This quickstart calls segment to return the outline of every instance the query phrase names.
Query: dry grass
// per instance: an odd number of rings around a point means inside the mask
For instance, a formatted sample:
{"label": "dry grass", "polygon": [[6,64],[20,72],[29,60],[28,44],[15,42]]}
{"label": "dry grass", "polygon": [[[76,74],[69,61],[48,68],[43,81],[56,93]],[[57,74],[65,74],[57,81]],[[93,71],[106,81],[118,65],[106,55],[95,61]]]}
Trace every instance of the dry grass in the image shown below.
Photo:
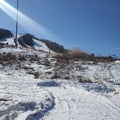
{"label": "dry grass", "polygon": [[84,59],[84,60],[88,58],[88,54],[84,52],[83,51],[76,48],[72,49],[70,52],[70,54],[74,60],[76,58],[80,59]]}

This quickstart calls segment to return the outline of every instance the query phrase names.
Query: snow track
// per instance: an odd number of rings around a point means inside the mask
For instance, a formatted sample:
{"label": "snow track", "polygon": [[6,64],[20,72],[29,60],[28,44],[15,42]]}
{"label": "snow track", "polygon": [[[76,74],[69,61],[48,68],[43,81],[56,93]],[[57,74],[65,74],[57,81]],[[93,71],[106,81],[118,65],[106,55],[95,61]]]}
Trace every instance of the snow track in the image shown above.
{"label": "snow track", "polygon": [[[82,87],[81,86],[77,87],[76,88],[73,81],[73,85],[68,81],[66,85],[66,81],[55,81],[46,80],[48,81],[39,80],[35,80],[31,79],[29,82],[27,79],[19,79],[19,81],[15,79],[11,79],[9,76],[9,81],[6,77],[6,81],[4,80],[0,80],[0,120],[57,120],[109,120],[119,120],[120,116],[120,108],[113,103],[108,99],[106,97],[99,94],[95,94],[94,92],[88,91]],[[5,80],[5,75],[4,78]]]}
{"label": "snow track", "polygon": [[87,91],[84,89],[83,88],[77,89],[68,85],[67,86],[53,87],[49,87],[45,88],[47,89],[54,95],[55,99],[55,108],[48,112],[50,114],[48,114],[42,119],[45,120],[81,120],[119,120],[120,114],[119,116],[120,110],[120,109],[111,102],[105,97],[103,96],[99,96]]}

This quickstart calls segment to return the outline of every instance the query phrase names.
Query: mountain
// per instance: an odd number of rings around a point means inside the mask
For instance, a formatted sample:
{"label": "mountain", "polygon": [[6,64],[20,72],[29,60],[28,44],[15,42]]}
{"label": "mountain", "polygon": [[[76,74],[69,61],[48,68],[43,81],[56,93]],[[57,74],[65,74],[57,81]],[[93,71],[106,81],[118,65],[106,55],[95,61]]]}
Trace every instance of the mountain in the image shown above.
{"label": "mountain", "polygon": [[35,36],[28,33],[20,37],[19,38],[18,40],[19,44],[25,47],[29,46],[39,50],[39,47],[40,49],[43,45],[45,47],[46,44],[48,48],[49,49],[53,51],[58,53],[62,53],[65,52],[65,48],[61,45],[55,42],[53,42],[49,40],[43,39],[39,39],[35,37]]}
{"label": "mountain", "polygon": [[[39,39],[35,37],[35,36],[28,33],[23,35],[18,35],[18,47],[24,48],[28,48],[36,50],[40,51],[39,50],[46,52],[49,52],[50,50],[57,53],[61,53],[65,52],[65,48],[61,45],[55,42],[53,42],[49,40],[43,39]],[[15,37],[11,32],[11,31],[4,29],[0,29],[0,41],[3,43],[0,43],[3,48],[4,44],[6,45],[6,44],[10,46],[14,46],[15,43],[14,42]]]}
{"label": "mountain", "polygon": [[45,43],[40,40],[32,35],[28,33],[24,35],[23,35],[18,38],[18,42],[20,46],[33,49],[35,50],[39,50],[37,51],[41,50],[39,51],[49,52],[50,50]]}
{"label": "mountain", "polygon": [[13,36],[13,33],[12,35],[11,31],[4,29],[0,28],[0,41],[3,40],[5,39],[3,38],[7,38]]}

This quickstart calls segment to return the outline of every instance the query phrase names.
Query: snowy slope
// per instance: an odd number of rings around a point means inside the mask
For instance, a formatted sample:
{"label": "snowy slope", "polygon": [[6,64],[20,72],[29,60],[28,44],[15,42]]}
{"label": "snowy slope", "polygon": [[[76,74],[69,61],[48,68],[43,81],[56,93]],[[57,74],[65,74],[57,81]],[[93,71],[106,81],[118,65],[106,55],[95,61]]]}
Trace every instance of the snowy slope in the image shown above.
{"label": "snowy slope", "polygon": [[[48,64],[46,64],[46,58],[42,59],[44,58],[38,53],[32,53],[31,51],[32,58],[38,54],[38,60],[30,61],[30,53],[25,61],[20,61],[18,60],[11,64],[7,61],[1,61],[0,64],[0,120],[59,120],[119,120],[120,116],[120,66],[119,61],[111,63],[105,64],[107,63],[100,63],[97,65],[81,64],[81,61],[79,61],[69,64],[70,68],[69,71],[70,81],[62,78],[58,78],[50,79],[50,75],[53,74],[54,70],[57,70],[58,74],[60,69],[66,74],[69,74],[62,70],[68,67],[55,69],[54,67],[58,67],[56,64],[56,60],[52,58],[47,58],[51,62]],[[80,82],[76,79],[80,76],[85,79],[89,79],[93,82]],[[26,58],[27,53],[23,52],[20,56],[24,54]],[[78,70],[78,66],[80,67]]]}
{"label": "snowy slope", "polygon": [[[44,42],[41,41],[33,38],[34,44],[33,42],[34,46],[29,46],[31,45],[26,44],[24,40],[19,40],[21,41],[20,42],[18,41],[18,50],[20,48],[25,49],[23,48],[27,49],[26,48],[28,49],[32,49],[40,51],[47,52],[51,51],[53,53],[50,49],[49,51],[49,49]],[[12,37],[8,38],[5,38],[2,42],[6,44],[8,43],[9,47],[10,46],[14,45],[14,38],[16,37]],[[18,35],[18,39],[22,36],[20,35]],[[22,42],[22,44],[20,43],[21,42]]]}
{"label": "snowy slope", "polygon": [[49,49],[46,45],[46,44],[39,40],[35,39],[33,39],[34,43],[34,46],[36,50],[40,50],[44,51],[49,52]]}
{"label": "snowy slope", "polygon": [[[14,45],[14,40],[15,36],[10,36],[12,37],[5,38],[2,40],[1,41],[1,42],[6,43],[8,43],[10,45]],[[22,35],[18,35],[18,39],[20,36]]]}

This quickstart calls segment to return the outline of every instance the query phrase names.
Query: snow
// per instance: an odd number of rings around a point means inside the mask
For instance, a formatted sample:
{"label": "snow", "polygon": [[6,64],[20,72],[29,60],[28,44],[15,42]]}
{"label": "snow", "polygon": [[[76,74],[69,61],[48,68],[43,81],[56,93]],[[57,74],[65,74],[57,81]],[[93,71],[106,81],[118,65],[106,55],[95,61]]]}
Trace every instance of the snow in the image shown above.
{"label": "snow", "polygon": [[29,82],[27,77],[27,79],[22,79],[16,78],[18,79],[12,79],[15,77],[9,77],[9,81],[5,76],[1,76],[3,80],[0,81],[1,85],[0,90],[0,98],[3,98],[8,101],[1,101],[0,104],[0,117],[4,119],[10,118],[8,119],[14,119],[18,120],[22,119],[22,120],[34,117],[34,119],[39,119],[39,117],[41,117],[44,112],[46,112],[54,106],[54,98],[50,92],[44,89],[37,87],[36,82],[30,80]]}
{"label": "snow", "polygon": [[[45,43],[39,40],[35,39],[33,39],[34,43],[34,49],[39,51],[40,49],[40,51],[49,52],[50,50],[51,53],[55,53],[53,51],[49,49]],[[8,43],[9,46],[11,46],[15,44],[14,41],[15,37],[13,36],[9,38],[5,38],[4,41],[1,42],[4,42],[6,45]],[[25,48],[19,44],[19,41],[18,44],[18,49],[16,49],[16,51],[20,51],[23,50],[23,51],[27,49],[27,50],[30,49],[28,50],[32,49],[33,51],[33,47],[26,45],[28,44],[24,45],[28,48]],[[6,48],[3,48],[2,51],[6,50]],[[7,50],[8,48],[10,52],[11,48],[8,47]],[[22,36],[20,35],[18,35],[18,38]]]}
{"label": "snow", "polygon": [[[19,69],[16,63],[9,65],[4,65],[0,63],[0,120],[59,120],[119,120],[120,116],[120,64],[115,62],[109,63],[99,63],[98,65],[82,64],[81,65],[81,61],[74,62],[66,67],[62,67],[61,69],[63,73],[59,72],[59,66],[56,73],[63,76],[59,78],[50,79],[50,75],[56,70],[56,60],[51,57],[47,59],[51,62],[49,66],[45,64],[45,57],[47,53],[40,53],[36,51],[35,52],[31,51],[27,52],[19,49],[15,50],[11,49],[13,54],[32,55],[38,55],[41,59],[38,61],[22,61],[18,64],[22,65]],[[67,69],[67,67],[72,69],[69,69],[69,73],[70,79],[68,80],[64,79],[64,74],[67,75],[66,71],[62,70]],[[35,79],[33,74],[28,74],[28,72],[39,72],[40,76]],[[8,52],[6,47],[6,51],[4,48],[4,52]],[[3,53],[2,49],[0,53]],[[90,80],[87,83],[88,78]]]}
{"label": "snow", "polygon": [[120,60],[116,60],[115,63],[116,64],[120,64]]}
{"label": "snow", "polygon": [[36,39],[32,39],[34,40],[35,48],[37,50],[42,50],[48,52],[49,52],[49,49],[46,45],[46,44],[41,41],[40,41]]}
{"label": "snow", "polygon": [[[68,88],[64,89],[57,89],[57,93],[53,90],[50,91],[56,96],[56,101],[57,105],[56,106],[57,108],[50,112],[51,113],[47,116],[45,116],[45,120],[50,120],[48,119],[55,120],[56,118],[59,120],[77,120],[79,119],[84,120],[91,119],[89,120],[93,120],[100,119],[98,120],[106,119],[113,120],[113,119],[117,120],[119,115],[118,116],[119,111],[117,111],[114,107],[109,105],[102,97],[102,96],[97,98],[97,96],[90,94],[84,90],[80,89],[75,89]],[[114,116],[117,115],[117,117]],[[111,117],[110,115],[111,113]],[[102,99],[99,99],[100,98]],[[56,116],[57,114],[57,117]]]}

